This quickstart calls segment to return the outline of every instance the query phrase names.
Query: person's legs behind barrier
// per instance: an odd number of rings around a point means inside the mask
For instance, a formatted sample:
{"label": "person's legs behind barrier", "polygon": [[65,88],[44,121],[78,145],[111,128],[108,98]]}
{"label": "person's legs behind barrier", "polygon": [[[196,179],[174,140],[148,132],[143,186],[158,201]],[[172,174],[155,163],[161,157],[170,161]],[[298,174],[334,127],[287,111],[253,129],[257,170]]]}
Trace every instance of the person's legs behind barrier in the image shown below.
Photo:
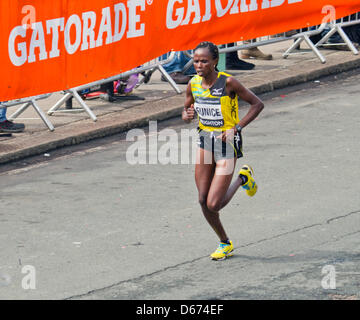
{"label": "person's legs behind barrier", "polygon": [[25,127],[26,126],[22,123],[15,123],[11,121],[7,120],[6,116],[7,108],[5,107],[1,108],[0,106],[0,133],[19,133],[24,131]]}

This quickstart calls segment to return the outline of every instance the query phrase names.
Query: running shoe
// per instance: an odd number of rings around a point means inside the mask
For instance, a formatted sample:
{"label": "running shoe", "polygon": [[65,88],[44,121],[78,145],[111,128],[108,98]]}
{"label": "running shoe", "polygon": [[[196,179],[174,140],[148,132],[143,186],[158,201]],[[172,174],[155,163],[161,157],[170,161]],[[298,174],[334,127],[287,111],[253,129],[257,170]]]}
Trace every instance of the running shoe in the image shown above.
{"label": "running shoe", "polygon": [[0,132],[7,133],[19,133],[24,131],[25,127],[26,126],[22,123],[15,123],[11,121],[7,120],[3,121],[5,122],[0,122]]}
{"label": "running shoe", "polygon": [[254,175],[253,169],[248,165],[244,165],[239,172],[239,175],[245,176],[247,178],[247,182],[241,186],[246,190],[247,195],[251,197],[255,195],[257,191],[258,187],[253,177]]}
{"label": "running shoe", "polygon": [[211,258],[214,260],[223,260],[227,257],[233,256],[232,255],[233,249],[233,245],[231,240],[229,244],[221,242],[220,242],[219,246],[215,252],[211,254]]}

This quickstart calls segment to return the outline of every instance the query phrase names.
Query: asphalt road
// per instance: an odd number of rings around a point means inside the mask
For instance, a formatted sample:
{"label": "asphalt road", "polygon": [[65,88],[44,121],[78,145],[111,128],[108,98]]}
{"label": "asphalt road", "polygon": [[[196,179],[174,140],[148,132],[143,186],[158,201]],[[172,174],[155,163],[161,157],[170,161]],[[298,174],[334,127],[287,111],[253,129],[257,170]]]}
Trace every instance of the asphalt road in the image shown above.
{"label": "asphalt road", "polygon": [[[258,194],[250,199],[241,189],[222,213],[223,223],[235,246],[235,253],[232,258],[219,262],[210,261],[209,254],[217,248],[218,240],[202,216],[197,200],[193,163],[181,164],[181,133],[195,128],[197,124],[184,125],[178,118],[158,124],[163,136],[168,135],[166,143],[159,141],[156,149],[150,143],[157,136],[152,132],[136,144],[119,135],[67,151],[58,151],[34,160],[24,160],[12,166],[3,167],[0,176],[0,299],[310,299],[360,299],[360,201],[359,192],[360,76],[351,74],[326,81],[316,82],[263,96],[266,106],[260,117],[243,131],[245,157],[238,161],[237,168],[246,162],[253,166],[259,187]],[[129,164],[129,154],[140,157],[144,154],[131,153],[136,145],[153,150],[152,156],[163,155],[162,160],[171,159],[171,164],[149,164],[149,157],[144,164]],[[244,114],[247,108],[242,107],[239,113]],[[178,145],[178,153],[171,146]],[[172,131],[161,131],[167,127]]]}

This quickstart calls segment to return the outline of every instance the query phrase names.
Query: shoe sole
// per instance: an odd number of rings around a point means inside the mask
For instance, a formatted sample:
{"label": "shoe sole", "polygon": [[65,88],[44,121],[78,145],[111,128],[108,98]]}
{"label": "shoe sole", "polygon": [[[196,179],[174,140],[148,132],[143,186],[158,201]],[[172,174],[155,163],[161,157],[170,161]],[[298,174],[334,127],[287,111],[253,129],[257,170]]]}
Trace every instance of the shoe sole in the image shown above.
{"label": "shoe sole", "polygon": [[9,129],[2,129],[1,128],[0,133],[10,133],[8,134],[15,133],[20,133],[24,131],[24,129],[13,130]]}
{"label": "shoe sole", "polygon": [[255,196],[255,195],[257,192],[258,187],[255,181],[256,188],[255,192],[252,194],[251,195],[247,193],[248,196],[251,197]]}
{"label": "shoe sole", "polygon": [[273,60],[273,59],[272,55],[271,57],[261,57],[249,55],[241,55],[241,58],[244,59],[250,59],[252,58],[258,60]]}
{"label": "shoe sole", "polygon": [[[254,171],[250,165],[248,165],[249,168],[251,172],[251,176],[254,177]],[[255,181],[256,186],[256,190],[254,194],[252,195],[247,194],[249,195],[247,196],[253,197],[257,192],[257,190],[258,186],[256,182]]]}
{"label": "shoe sole", "polygon": [[[251,177],[254,177],[254,171],[250,165],[243,165],[246,166],[249,168]],[[252,195],[250,195],[246,192],[249,197],[253,197],[257,192],[257,188],[258,186],[256,182],[255,181],[256,186],[256,190],[254,194]]]}
{"label": "shoe sole", "polygon": [[218,261],[220,261],[225,260],[225,259],[233,256],[233,250],[231,251],[223,257],[221,258],[215,258],[211,257],[211,260]]}

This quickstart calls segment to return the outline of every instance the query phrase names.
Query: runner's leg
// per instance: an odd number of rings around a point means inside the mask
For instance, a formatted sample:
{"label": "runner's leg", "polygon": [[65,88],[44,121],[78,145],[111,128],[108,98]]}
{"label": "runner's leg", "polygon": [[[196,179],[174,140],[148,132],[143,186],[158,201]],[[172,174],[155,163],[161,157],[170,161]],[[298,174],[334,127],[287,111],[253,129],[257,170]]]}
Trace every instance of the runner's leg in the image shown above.
{"label": "runner's leg", "polygon": [[210,225],[218,236],[221,241],[227,240],[227,236],[223,227],[220,221],[218,212],[214,212],[208,209],[207,204],[208,195],[211,184],[215,173],[216,165],[213,157],[212,152],[199,148],[197,152],[197,159],[195,167],[195,180],[199,195],[199,202],[203,213],[205,218]]}
{"label": "runner's leg", "polygon": [[220,209],[224,208],[230,201],[233,197],[239,188],[243,183],[243,180],[238,176],[235,180],[229,187],[224,197],[223,202]]}
{"label": "runner's leg", "polygon": [[230,187],[233,187],[233,185],[230,186],[232,179],[236,161],[236,157],[232,159],[222,159],[217,161],[216,168],[215,172],[208,195],[207,200],[207,206],[211,211],[216,212],[220,211],[224,206],[224,201],[231,201],[226,197],[231,195],[231,198],[236,191],[234,187],[229,192]]}
{"label": "runner's leg", "polygon": [[216,164],[215,172],[212,179],[210,187],[208,191],[206,203],[205,210],[203,210],[205,217],[210,225],[211,225],[219,237],[220,241],[225,242],[229,239],[222,224],[219,215],[219,211],[223,202],[224,197],[229,186],[231,182],[236,160],[237,159],[222,159],[224,160],[219,160]]}

